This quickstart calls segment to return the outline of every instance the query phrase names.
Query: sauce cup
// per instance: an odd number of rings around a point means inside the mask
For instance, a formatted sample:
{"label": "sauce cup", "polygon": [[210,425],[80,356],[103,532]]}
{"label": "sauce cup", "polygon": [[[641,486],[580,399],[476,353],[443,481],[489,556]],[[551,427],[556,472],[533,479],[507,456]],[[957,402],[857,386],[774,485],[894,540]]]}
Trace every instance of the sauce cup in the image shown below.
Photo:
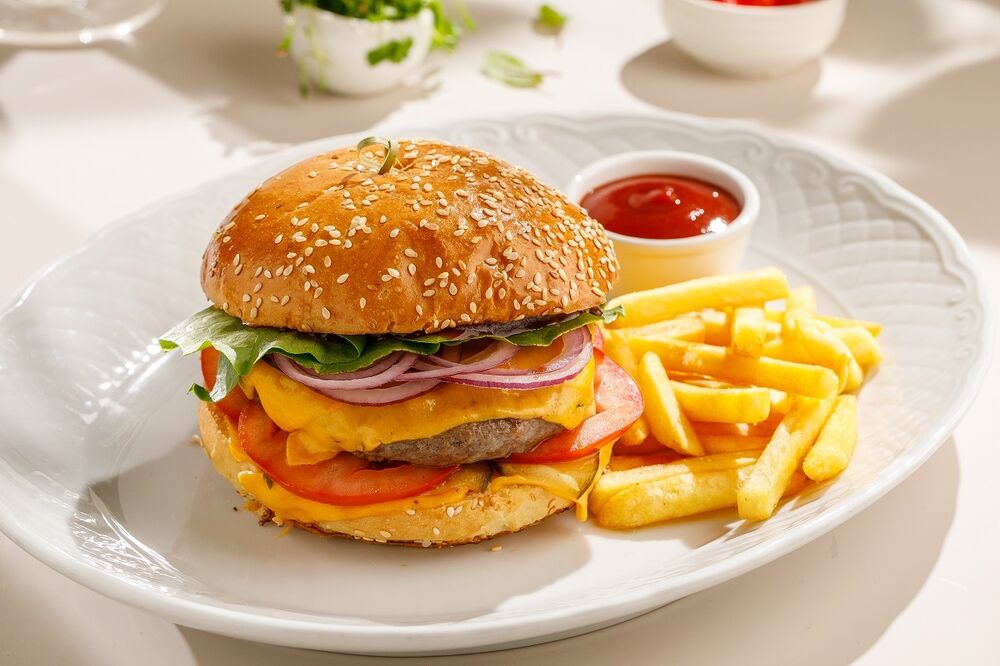
{"label": "sauce cup", "polygon": [[697,154],[675,151],[652,150],[624,153],[604,158],[586,167],[574,177],[567,188],[567,197],[579,203],[587,193],[601,185],[632,176],[656,174],[683,176],[708,182],[729,191],[740,205],[740,213],[722,231],[675,239],[654,239],[634,237],[608,231],[621,265],[620,279],[614,293],[618,294],[657,287],[690,279],[736,271],[744,257],[753,226],[759,216],[760,200],[757,188],[744,173],[721,161]]}

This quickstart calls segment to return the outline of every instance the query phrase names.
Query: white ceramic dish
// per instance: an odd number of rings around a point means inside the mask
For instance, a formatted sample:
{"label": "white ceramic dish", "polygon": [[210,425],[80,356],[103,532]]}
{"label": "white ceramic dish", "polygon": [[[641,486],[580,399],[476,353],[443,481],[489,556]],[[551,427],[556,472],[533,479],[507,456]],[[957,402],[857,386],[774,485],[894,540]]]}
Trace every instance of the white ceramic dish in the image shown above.
{"label": "white ceramic dish", "polygon": [[747,527],[727,511],[631,533],[605,531],[564,514],[528,531],[499,539],[504,550],[490,553],[489,544],[445,550],[390,548],[260,528],[249,514],[234,511],[238,497],[189,440],[194,430],[194,400],[184,390],[198,374],[197,359],[160,354],[154,340],[165,329],[203,304],[197,278],[200,255],[210,232],[246,191],[285,165],[332,146],[353,143],[358,137],[341,137],[306,145],[154,205],[109,227],[71,256],[39,275],[0,320],[0,530],[36,557],[83,585],[186,625],[247,639],[345,652],[415,654],[486,650],[565,637],[618,622],[761,566],[826,532],[872,503],[918,467],[944,440],[973,400],[995,341],[983,291],[961,238],[937,212],[884,177],[804,146],[751,129],[676,116],[575,118],[547,117],[475,121],[405,131],[476,145],[516,161],[554,183],[564,183],[584,165],[607,155],[646,147],[701,152],[735,165],[758,183],[761,212],[746,264],[778,264],[796,281],[815,284],[823,309],[882,321],[885,363],[862,394],[858,453],[845,475],[781,507],[775,518]]}
{"label": "white ceramic dish", "polygon": [[801,4],[769,7],[732,5],[709,0],[661,0],[662,12],[673,42],[681,50],[711,69],[734,76],[755,78],[781,75],[819,57],[826,52],[839,34],[846,9],[847,0],[810,0]]}
{"label": "white ceramic dish", "polygon": [[711,183],[731,193],[741,207],[740,214],[721,232],[681,239],[653,239],[639,238],[608,231],[621,264],[619,281],[614,290],[615,294],[647,289],[685,280],[737,270],[744,257],[749,240],[760,209],[760,198],[756,187],[745,174],[722,161],[705,156],[679,151],[645,150],[613,155],[588,165],[572,178],[565,190],[571,201],[580,202],[585,195],[596,187],[622,178],[651,174],[681,175]]}
{"label": "white ceramic dish", "polygon": [[[372,22],[367,20],[342,16],[307,5],[298,5],[293,14],[294,27],[290,51],[294,59],[305,68],[310,79],[319,89],[347,95],[369,95],[389,90],[405,83],[417,74],[430,49],[433,29],[433,14],[430,9],[424,9],[414,16],[405,20]],[[386,60],[370,66],[366,56],[370,51],[391,41],[413,40],[409,50],[400,63]]]}

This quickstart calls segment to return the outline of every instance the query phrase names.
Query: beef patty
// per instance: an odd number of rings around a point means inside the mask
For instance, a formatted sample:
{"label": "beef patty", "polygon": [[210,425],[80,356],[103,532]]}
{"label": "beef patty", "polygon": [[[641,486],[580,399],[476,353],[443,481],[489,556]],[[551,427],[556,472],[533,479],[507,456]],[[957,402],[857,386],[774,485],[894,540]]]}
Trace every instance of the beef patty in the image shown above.
{"label": "beef patty", "polygon": [[515,454],[529,451],[542,441],[564,430],[562,426],[537,418],[528,420],[512,418],[503,418],[459,425],[435,436],[423,439],[405,440],[382,445],[372,451],[357,453],[368,460],[393,460],[433,466],[446,466],[503,458]]}

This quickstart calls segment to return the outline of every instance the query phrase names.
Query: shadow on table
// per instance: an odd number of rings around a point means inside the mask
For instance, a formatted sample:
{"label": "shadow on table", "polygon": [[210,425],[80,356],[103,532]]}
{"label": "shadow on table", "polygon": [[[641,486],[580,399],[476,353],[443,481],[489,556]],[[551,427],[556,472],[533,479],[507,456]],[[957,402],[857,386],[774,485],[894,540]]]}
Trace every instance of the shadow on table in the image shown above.
{"label": "shadow on table", "polygon": [[[829,104],[812,94],[822,75],[822,61],[809,63],[783,76],[771,79],[743,79],[730,77],[707,70],[684,54],[668,40],[644,51],[625,64],[620,75],[623,86],[639,99],[664,109],[710,116],[755,118],[777,125],[788,124],[805,115],[823,111]],[[918,57],[926,59],[928,55],[947,46],[947,41],[935,40],[930,30],[929,20],[920,5],[909,0],[885,0],[881,2],[863,2],[849,3],[843,30],[830,51],[830,56],[878,64]],[[886,26],[891,26],[892,38],[886,38]]]}
{"label": "shadow on table", "polygon": [[[863,131],[861,143],[893,161],[893,173],[901,183],[941,210],[967,239],[1000,245],[1000,230],[996,223],[995,201],[984,193],[994,193],[1000,166],[1000,96],[993,94],[1000,80],[1000,56],[948,70],[920,86],[894,97],[891,103],[876,111]],[[963,178],[957,179],[952,175],[961,173]],[[978,94],[969,95],[970,91],[982,91]]]}
{"label": "shadow on table", "polygon": [[297,86],[297,69],[293,60],[276,56],[276,47],[282,35],[282,19],[277,2],[248,4],[243,0],[215,0],[202,4],[204,17],[194,21],[197,15],[188,3],[167,3],[161,16],[135,36],[130,42],[108,43],[99,47],[116,57],[140,69],[205,108],[208,126],[214,137],[228,148],[247,145],[247,137],[277,143],[297,143],[332,135],[363,130],[428,92],[419,85],[368,97],[339,97],[314,91],[307,99],[300,98]]}
{"label": "shadow on table", "polygon": [[[510,663],[547,665],[556,663],[608,665],[626,660],[631,664],[661,664],[666,659],[675,664],[738,663],[748,666],[782,663],[845,664],[864,654],[908,605],[930,576],[953,520],[960,477],[956,442],[951,438],[920,470],[881,500],[843,526],[771,564],[623,624],[565,641],[496,653],[426,659],[420,663],[447,666],[455,664],[498,665]],[[179,628],[198,664],[238,664],[246,666],[294,663],[308,666],[362,664],[402,664],[407,660],[371,658],[288,649],[223,638],[195,630]]]}
{"label": "shadow on table", "polygon": [[641,100],[664,109],[707,116],[728,117],[752,117],[780,123],[792,121],[804,114],[808,100],[820,76],[821,64],[813,62],[785,76],[773,79],[751,80],[734,78],[708,71],[682,53],[672,42],[666,41],[652,47],[634,57],[623,66],[619,77],[624,88]]}

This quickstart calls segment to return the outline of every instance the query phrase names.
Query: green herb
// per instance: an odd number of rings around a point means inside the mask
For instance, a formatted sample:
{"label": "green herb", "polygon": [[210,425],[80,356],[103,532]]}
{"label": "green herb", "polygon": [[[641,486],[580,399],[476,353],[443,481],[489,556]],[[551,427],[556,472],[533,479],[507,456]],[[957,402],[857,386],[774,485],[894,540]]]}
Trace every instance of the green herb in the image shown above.
{"label": "green herb", "polygon": [[[398,142],[393,139],[376,136],[369,136],[360,140],[356,146],[359,156],[361,162],[374,169],[380,174],[386,174],[391,170],[396,161],[399,147]],[[381,146],[385,151],[384,156],[380,159],[374,157],[364,149],[374,145]]]}
{"label": "green herb", "polygon": [[511,55],[497,51],[491,51],[487,55],[482,74],[513,87],[525,88],[536,87],[543,82],[544,76],[541,72],[531,69],[521,60]]}
{"label": "green herb", "polygon": [[413,352],[422,355],[434,354],[443,347],[486,338],[504,340],[519,346],[547,346],[564,333],[597,321],[610,322],[623,313],[620,307],[588,310],[561,321],[518,333],[505,335],[501,330],[485,331],[458,341],[443,333],[412,336],[381,336],[314,334],[268,327],[252,327],[214,307],[208,307],[167,331],[158,342],[163,350],[180,349],[183,354],[192,354],[213,346],[220,354],[215,384],[211,392],[196,383],[190,388],[200,400],[211,402],[221,400],[231,391],[241,377],[249,373],[255,364],[268,354],[277,353],[288,357],[305,367],[321,374],[348,372],[363,368],[396,351]]}
{"label": "green herb", "polygon": [[395,63],[399,63],[406,59],[413,44],[413,39],[409,37],[402,40],[392,40],[373,49],[367,53],[367,61],[370,66],[374,66],[386,60]]}
{"label": "green herb", "polygon": [[566,23],[567,17],[550,5],[544,4],[540,6],[538,15],[535,21],[535,27],[538,32],[554,35],[558,35],[562,30]]}
{"label": "green herb", "polygon": [[[373,22],[406,20],[415,16],[425,9],[430,9],[434,16],[434,31],[432,35],[431,48],[449,51],[454,49],[462,32],[454,23],[446,11],[442,0],[280,0],[281,9],[290,17],[286,22],[286,29],[278,48],[279,53],[285,53],[289,49],[294,31],[294,21],[290,18],[297,6],[310,7],[347,17],[363,19]],[[452,4],[459,15],[466,31],[475,30],[475,23],[463,2],[456,0]],[[372,63],[372,52],[368,54],[370,64],[374,65],[386,58],[386,55]],[[397,59],[392,62],[398,62],[405,58],[405,52]],[[400,46],[393,52],[398,54]]]}

